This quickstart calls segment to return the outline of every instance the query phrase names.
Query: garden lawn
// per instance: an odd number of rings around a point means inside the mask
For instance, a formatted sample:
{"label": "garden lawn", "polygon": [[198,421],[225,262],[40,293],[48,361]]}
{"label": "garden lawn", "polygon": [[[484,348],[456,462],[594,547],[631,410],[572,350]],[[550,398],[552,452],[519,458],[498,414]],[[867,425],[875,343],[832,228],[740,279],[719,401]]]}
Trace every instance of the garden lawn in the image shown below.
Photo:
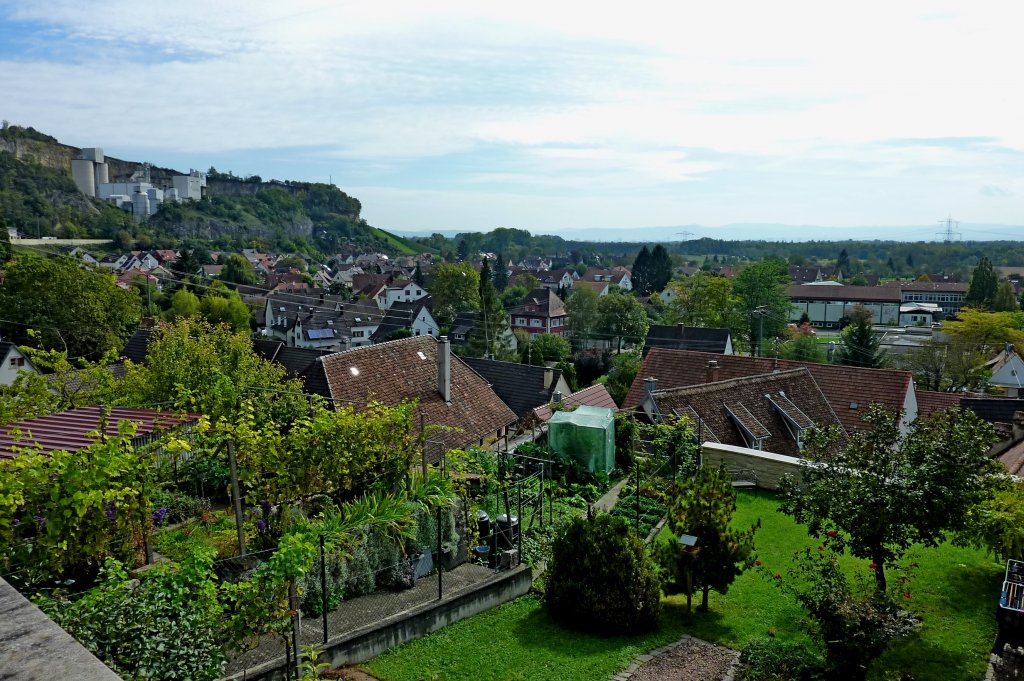
{"label": "garden lawn", "polygon": [[[607,679],[628,665],[636,655],[672,641],[687,633],[738,649],[751,639],[767,636],[771,627],[780,639],[810,641],[799,625],[804,611],[770,582],[775,571],[785,575],[794,552],[816,544],[803,527],[776,511],[777,500],[768,493],[740,491],[735,524],[748,526],[760,518],[763,524],[756,536],[757,553],[764,566],[740,576],[725,596],[711,592],[710,613],[685,613],[685,596],[665,598],[660,630],[646,635],[627,637],[600,637],[564,630],[548,617],[539,598],[529,596],[447,627],[366,663],[370,671],[386,681],[414,681],[433,678],[508,681],[516,679],[564,681]],[[895,646],[875,664],[869,678],[880,681],[888,671],[909,671],[917,681],[967,681],[982,678],[996,629],[994,616],[1003,567],[981,551],[957,548],[947,544],[934,549],[917,548],[907,561],[917,563],[909,588],[912,597],[905,604],[924,619],[920,634]],[[850,559],[845,562],[854,574],[867,573],[866,562]]]}

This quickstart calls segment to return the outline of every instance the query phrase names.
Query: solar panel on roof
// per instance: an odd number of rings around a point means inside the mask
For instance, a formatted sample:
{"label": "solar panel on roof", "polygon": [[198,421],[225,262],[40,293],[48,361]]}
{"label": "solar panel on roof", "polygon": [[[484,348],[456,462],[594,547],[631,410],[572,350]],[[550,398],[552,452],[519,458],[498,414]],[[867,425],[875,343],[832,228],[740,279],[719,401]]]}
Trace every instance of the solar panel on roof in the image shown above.
{"label": "solar panel on roof", "polygon": [[334,329],[311,329],[306,332],[310,339],[319,339],[334,338]]}

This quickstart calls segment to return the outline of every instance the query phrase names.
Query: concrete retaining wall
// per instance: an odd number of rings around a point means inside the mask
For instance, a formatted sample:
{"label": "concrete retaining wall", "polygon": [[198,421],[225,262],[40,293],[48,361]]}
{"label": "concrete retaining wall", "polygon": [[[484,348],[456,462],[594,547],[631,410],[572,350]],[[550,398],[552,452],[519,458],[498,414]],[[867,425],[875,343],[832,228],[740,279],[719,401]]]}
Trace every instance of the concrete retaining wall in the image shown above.
{"label": "concrete retaining wall", "polygon": [[732,471],[751,471],[757,487],[762,489],[777,490],[779,481],[783,475],[790,474],[798,476],[800,472],[801,459],[794,457],[718,443],[707,442],[702,445],[702,465],[719,466],[723,464]]}
{"label": "concrete retaining wall", "polygon": [[[527,566],[520,566],[491,578],[441,601],[426,604],[379,623],[330,640],[319,661],[329,663],[333,666],[363,662],[407,642],[526,594],[532,586],[532,570]],[[284,657],[278,661],[246,672],[245,681],[284,679]],[[228,678],[241,681],[243,675],[239,674]]]}

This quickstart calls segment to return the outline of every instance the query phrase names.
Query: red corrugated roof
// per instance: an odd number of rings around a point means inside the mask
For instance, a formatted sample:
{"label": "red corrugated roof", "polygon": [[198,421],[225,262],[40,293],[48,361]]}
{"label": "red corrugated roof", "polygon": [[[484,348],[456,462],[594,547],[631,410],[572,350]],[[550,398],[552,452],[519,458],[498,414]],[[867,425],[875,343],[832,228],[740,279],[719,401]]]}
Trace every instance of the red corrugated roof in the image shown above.
{"label": "red corrugated roof", "polygon": [[[0,459],[11,458],[17,455],[16,449],[29,447],[40,448],[43,453],[58,450],[76,451],[93,443],[94,439],[87,436],[89,432],[98,430],[101,422],[101,407],[87,407],[12,423],[0,428]],[[117,436],[119,421],[130,421],[137,425],[135,438],[176,427],[198,420],[199,416],[192,414],[178,414],[153,410],[112,407],[109,412],[104,433],[109,436]],[[20,437],[16,438],[11,434],[16,430],[20,431]]]}

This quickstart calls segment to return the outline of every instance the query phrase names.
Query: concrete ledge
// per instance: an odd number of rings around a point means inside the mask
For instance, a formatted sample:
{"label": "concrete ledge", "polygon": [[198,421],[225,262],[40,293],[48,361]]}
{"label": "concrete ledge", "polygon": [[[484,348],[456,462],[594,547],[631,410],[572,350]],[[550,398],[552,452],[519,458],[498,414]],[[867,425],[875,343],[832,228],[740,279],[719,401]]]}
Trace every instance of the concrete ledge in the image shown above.
{"label": "concrete ledge", "polygon": [[74,679],[78,681],[121,681],[116,674],[4,580],[0,577],[0,678],[4,681],[48,681],[52,679]]}
{"label": "concrete ledge", "polygon": [[[377,623],[331,639],[319,660],[335,666],[363,662],[400,645],[440,629],[447,625],[480,613],[528,593],[533,583],[532,571],[528,566],[522,565],[459,592],[451,597],[421,605]],[[284,656],[277,660],[226,678],[233,681],[284,680]]]}

